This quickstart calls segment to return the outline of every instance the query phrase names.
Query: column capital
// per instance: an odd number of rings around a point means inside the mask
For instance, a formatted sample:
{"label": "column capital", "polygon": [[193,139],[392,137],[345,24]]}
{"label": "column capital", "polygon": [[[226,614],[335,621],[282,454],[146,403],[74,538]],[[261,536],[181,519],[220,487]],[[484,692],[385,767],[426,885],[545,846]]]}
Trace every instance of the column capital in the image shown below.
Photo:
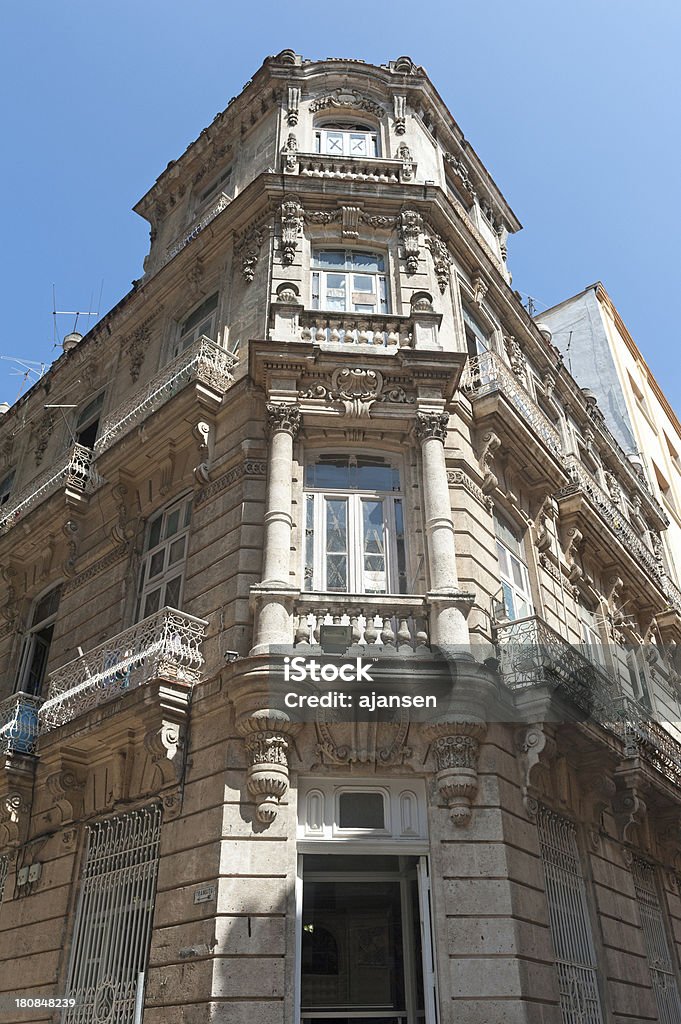
{"label": "column capital", "polygon": [[295,404],[277,403],[268,403],[266,407],[267,415],[267,427],[269,435],[278,431],[283,431],[287,432],[295,439],[299,431],[301,420],[301,410],[299,406]]}
{"label": "column capital", "polygon": [[420,442],[433,438],[445,442],[447,433],[447,427],[449,420],[449,414],[445,412],[422,412],[418,411],[416,415],[415,432]]}

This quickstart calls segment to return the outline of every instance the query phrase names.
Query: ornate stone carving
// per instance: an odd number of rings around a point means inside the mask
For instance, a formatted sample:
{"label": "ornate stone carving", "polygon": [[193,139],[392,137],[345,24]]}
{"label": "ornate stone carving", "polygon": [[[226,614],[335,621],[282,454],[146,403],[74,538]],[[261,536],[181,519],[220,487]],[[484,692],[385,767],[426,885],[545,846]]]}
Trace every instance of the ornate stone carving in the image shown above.
{"label": "ornate stone carving", "polygon": [[174,785],[181,781],[183,771],[183,756],[185,744],[185,732],[181,723],[170,721],[163,721],[161,725],[147,733],[144,738],[144,744],[152,763],[161,775],[161,787]]}
{"label": "ornate stone carving", "polygon": [[564,543],[564,548],[565,558],[568,568],[568,577],[571,583],[575,583],[583,576],[583,571],[576,561],[584,539],[581,531],[575,527],[570,527],[566,532]]}
{"label": "ornate stone carving", "polygon": [[300,295],[298,286],[291,282],[283,282],[277,286],[276,292],[277,302],[284,304],[295,305],[300,305]]}
{"label": "ornate stone carving", "polygon": [[237,465],[232,467],[215,480],[202,488],[196,493],[194,505],[197,508],[218,496],[235,482],[244,477],[266,478],[267,462],[260,460],[247,459]]}
{"label": "ornate stone carving", "polygon": [[77,521],[69,519],[63,525],[62,530],[67,542],[67,556],[63,563],[63,571],[65,576],[69,578],[73,577],[76,572],[76,564],[78,556],[79,525]]}
{"label": "ornate stone carving", "polygon": [[529,817],[536,818],[539,802],[538,797],[541,791],[539,775],[547,773],[556,753],[556,745],[553,737],[548,734],[544,723],[521,726],[516,733],[516,746],[521,767],[521,788],[525,807]]}
{"label": "ornate stone carving", "polygon": [[86,782],[86,776],[81,766],[66,765],[62,762],[63,766],[60,770],[49,775],[46,781],[47,787],[61,815],[61,823],[82,818],[84,807],[84,794]]}
{"label": "ornate stone carving", "polygon": [[256,803],[256,819],[263,825],[270,825],[276,817],[280,801],[288,791],[289,779],[288,753],[291,737],[299,727],[290,721],[287,715],[278,710],[262,709],[239,721],[239,730],[244,738],[250,765],[247,772],[247,790]]}
{"label": "ornate stone carving", "polygon": [[63,594],[66,595],[79,588],[101,573],[107,571],[125,558],[128,553],[128,544],[121,544],[112,551],[94,563],[77,576],[70,580],[63,588]]}
{"label": "ornate stone carving", "polygon": [[393,99],[394,129],[396,135],[404,135],[406,130],[406,96],[401,94],[394,94]]}
{"label": "ornate stone carving", "polygon": [[285,431],[291,434],[294,439],[297,435],[300,427],[301,417],[301,411],[299,406],[292,404],[278,403],[266,405],[267,417],[267,424],[269,432],[280,431]]}
{"label": "ornate stone carving", "polygon": [[422,218],[416,210],[410,209],[403,209],[400,215],[400,233],[403,245],[407,271],[409,275],[417,273],[420,255],[420,236],[422,229]]}
{"label": "ornate stone carving", "polygon": [[211,428],[209,423],[200,420],[194,427],[192,432],[198,443],[199,464],[194,468],[194,476],[198,483],[205,484],[210,482],[210,454],[209,441]]}
{"label": "ornate stone carving", "polygon": [[17,569],[11,564],[7,564],[0,567],[0,575],[6,585],[6,592],[7,598],[4,604],[0,609],[0,614],[9,626],[12,627],[16,621],[18,614],[17,593],[15,583],[15,579],[17,575]]}
{"label": "ornate stone carving", "polygon": [[310,399],[324,399],[328,401],[339,402],[343,405],[345,415],[360,418],[370,417],[371,408],[376,402],[395,404],[413,404],[416,398],[407,395],[402,387],[384,387],[384,378],[382,372],[359,367],[338,367],[333,372],[331,378],[331,386],[322,383],[311,385],[298,391],[299,397]]}
{"label": "ornate stone carving", "polygon": [[415,429],[418,440],[422,443],[428,439],[435,438],[443,442],[446,440],[449,417],[449,413],[425,412],[419,411],[416,415]]}
{"label": "ornate stone carving", "polygon": [[540,553],[545,553],[550,549],[552,541],[548,526],[550,520],[554,519],[557,512],[551,497],[547,497],[540,506],[535,525],[535,545]]}
{"label": "ornate stone carving", "polygon": [[255,275],[255,270],[260,254],[260,250],[264,240],[264,235],[261,229],[257,226],[253,226],[245,232],[239,241],[236,248],[238,258],[241,263],[241,267],[242,275],[245,281],[250,284],[253,280]]}
{"label": "ornate stone carving", "polygon": [[527,365],[524,353],[520,344],[514,337],[509,335],[504,337],[504,342],[512,372],[525,384],[527,381]]}
{"label": "ornate stone carving", "polygon": [[402,165],[401,172],[401,179],[405,182],[410,182],[414,178],[416,163],[409,148],[405,143],[401,143],[397,151],[397,159],[401,161]]}
{"label": "ornate stone carving", "polygon": [[440,292],[444,293],[450,281],[450,266],[452,262],[452,258],[444,241],[439,235],[433,233],[427,235],[425,240],[433,259],[433,265]]}
{"label": "ornate stone carving", "polygon": [[472,200],[476,194],[467,165],[460,158],[446,152],[444,155],[445,162],[453,169],[465,191],[469,194]]}
{"label": "ornate stone carving", "polygon": [[365,764],[385,765],[402,764],[411,756],[412,752],[406,744],[409,727],[409,714],[405,711],[399,712],[393,721],[379,722],[358,721],[346,722],[329,722],[324,720],[324,712],[320,711],[317,716],[316,727],[318,738],[317,752],[324,763],[340,765]]}
{"label": "ornate stone carving", "polygon": [[310,104],[309,109],[311,113],[330,108],[362,110],[380,119],[384,116],[384,108],[377,103],[363,96],[356,90],[339,88],[317,99]]}
{"label": "ornate stone carving", "polygon": [[285,144],[282,151],[284,156],[284,173],[296,173],[298,169],[298,146],[296,137],[294,133],[289,133]]}
{"label": "ornate stone carving", "polygon": [[479,307],[481,306],[488,291],[488,284],[481,271],[476,271],[473,275],[472,279],[473,291],[473,302]]}
{"label": "ornate stone carving", "polygon": [[54,424],[54,417],[51,411],[45,411],[34,428],[35,445],[34,452],[35,462],[36,466],[40,465],[49,442]]}
{"label": "ornate stone carving", "polygon": [[301,95],[301,89],[297,86],[288,86],[287,113],[287,124],[293,128],[297,125],[299,117],[299,107]]}
{"label": "ornate stone carving", "polygon": [[11,791],[6,795],[0,798],[0,848],[19,845],[25,840],[27,834],[30,814],[30,804],[26,796],[18,791]]}
{"label": "ornate stone carving", "polygon": [[477,792],[478,784],[477,772],[480,742],[486,733],[487,724],[479,720],[463,720],[429,724],[425,730],[431,741],[431,751],[435,760],[436,772],[435,778],[438,795],[450,810],[450,818],[455,826],[464,827],[470,822],[472,811],[471,806]]}
{"label": "ornate stone carving", "polygon": [[302,231],[304,211],[302,205],[297,197],[291,197],[281,203],[281,260],[284,265],[289,265],[294,261],[299,237]]}
{"label": "ornate stone carving", "polygon": [[129,371],[132,382],[136,383],[139,377],[143,363],[151,341],[151,331],[150,326],[152,318],[148,318],[133,331],[129,338],[125,349],[129,362]]}
{"label": "ornate stone carving", "polygon": [[344,206],[341,208],[342,220],[342,225],[341,229],[343,237],[348,238],[357,238],[359,234],[359,218],[361,211],[359,207],[351,206]]}
{"label": "ornate stone carving", "polygon": [[621,842],[631,842],[638,838],[639,844],[645,846],[647,806],[637,786],[633,784],[626,784],[617,794],[613,801],[613,811]]}
{"label": "ornate stone carving", "polygon": [[205,269],[201,255],[197,257],[190,269],[187,271],[186,278],[189,284],[191,294],[196,298],[202,293],[202,287],[205,271]]}
{"label": "ornate stone carving", "polygon": [[498,485],[498,478],[494,473],[492,469],[493,464],[496,453],[501,446],[501,440],[495,432],[489,431],[483,436],[483,448],[480,457],[479,463],[483,478],[481,487],[484,494],[490,494]]}

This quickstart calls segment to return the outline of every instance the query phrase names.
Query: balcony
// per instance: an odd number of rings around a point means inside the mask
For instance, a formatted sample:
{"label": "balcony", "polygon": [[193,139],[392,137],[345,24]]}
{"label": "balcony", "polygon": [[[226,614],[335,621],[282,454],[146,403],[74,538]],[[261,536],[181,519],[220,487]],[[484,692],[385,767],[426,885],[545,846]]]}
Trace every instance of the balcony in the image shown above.
{"label": "balcony", "polygon": [[[497,419],[491,425],[508,438],[514,437],[521,453],[527,453],[529,447],[534,448],[537,437],[558,463],[562,460],[562,442],[560,433],[548,417],[532,399],[518,378],[495,352],[487,352],[470,359],[462,377],[461,388],[474,406],[476,420]],[[509,418],[504,408],[499,407],[499,396],[518,416]]]}
{"label": "balcony", "polygon": [[223,192],[208,209],[194,220],[188,227],[182,237],[174,242],[168,247],[158,269],[164,266],[197,237],[229,204],[231,200]]}
{"label": "balcony", "polygon": [[383,348],[410,347],[413,336],[413,325],[410,317],[399,317],[382,314],[369,317],[350,313],[319,312],[306,310],[299,314],[300,339],[314,344],[347,346],[368,345]]}
{"label": "balcony", "polygon": [[574,456],[567,456],[564,464],[573,483],[556,496],[560,499],[566,499],[577,491],[581,492],[597,515],[598,521],[605,522],[617,539],[628,552],[633,559],[659,587],[663,587],[663,569],[653,553],[635,532],[622,513],[613,503],[611,498],[601,487],[579,460]]}
{"label": "balcony", "polygon": [[48,696],[39,711],[39,730],[41,734],[58,727],[115,698],[154,679],[163,679],[192,685],[200,680],[203,658],[200,648],[207,623],[203,620],[166,607],[50,674]]}
{"label": "balcony", "polygon": [[[296,153],[297,173],[302,177],[325,178],[363,182],[374,182],[384,184],[399,183],[404,180],[412,180],[405,177],[403,161],[371,157],[351,157]],[[283,154],[282,169],[290,171],[286,154]],[[414,172],[412,167],[411,175],[413,179]]]}
{"label": "balcony", "polygon": [[429,647],[428,609],[424,598],[395,595],[361,594],[319,594],[307,593],[300,596],[294,607],[294,646],[304,648],[319,646],[321,625],[351,626],[351,645],[373,648],[382,653],[393,651],[404,653]]}
{"label": "balcony", "polygon": [[652,719],[649,713],[642,705],[628,697],[622,696],[617,705],[618,713],[614,720],[612,727],[624,741],[629,754],[634,756],[639,755],[649,762],[662,774],[677,786],[681,784],[681,744],[659,723]]}
{"label": "balcony", "polygon": [[0,510],[0,535],[6,532],[27,515],[37,506],[59,490],[64,489],[68,504],[76,504],[82,501],[86,495],[93,492],[102,481],[92,467],[93,452],[89,448],[76,444],[57,460],[56,464],[34,479],[21,491],[4,504]]}
{"label": "balcony", "polygon": [[581,711],[601,722],[610,721],[612,709],[620,698],[619,685],[606,671],[583,655],[576,646],[571,644],[539,617],[529,617],[497,625],[496,630],[496,641],[501,674],[507,686],[515,692],[544,686],[557,692]]}
{"label": "balcony", "polygon": [[23,754],[30,755],[35,754],[38,737],[38,712],[43,702],[41,698],[23,692],[19,692],[0,702],[0,754]]}
{"label": "balcony", "polygon": [[95,452],[97,456],[111,447],[189,384],[195,382],[206,385],[220,395],[225,393],[234,380],[231,373],[237,358],[208,338],[203,336],[165,367],[143,388],[134,394],[103,421],[100,434],[95,444]]}

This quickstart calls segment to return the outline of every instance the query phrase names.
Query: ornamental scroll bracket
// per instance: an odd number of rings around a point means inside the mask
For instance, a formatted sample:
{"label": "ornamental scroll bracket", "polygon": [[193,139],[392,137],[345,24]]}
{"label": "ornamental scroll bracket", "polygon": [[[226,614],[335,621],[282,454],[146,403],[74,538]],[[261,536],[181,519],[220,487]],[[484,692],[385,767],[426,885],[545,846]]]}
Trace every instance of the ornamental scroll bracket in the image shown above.
{"label": "ornamental scroll bracket", "polygon": [[281,215],[281,239],[280,246],[281,260],[284,265],[289,265],[294,262],[298,241],[303,229],[304,212],[303,207],[298,197],[292,196],[281,203],[280,211]]}
{"label": "ornamental scroll bracket", "polygon": [[285,713],[275,709],[262,709],[238,721],[238,729],[244,739],[249,761],[246,782],[248,793],[256,803],[256,819],[262,825],[268,826],[275,820],[280,803],[288,791],[289,783],[289,753],[295,733],[299,730],[300,726],[291,722]]}
{"label": "ornamental scroll bracket", "polygon": [[423,228],[422,218],[418,211],[406,208],[402,210],[400,216],[400,234],[403,246],[407,272],[410,276],[417,272],[420,258],[420,239]]}
{"label": "ornamental scroll bracket", "polygon": [[437,796],[450,811],[450,817],[455,827],[464,827],[469,824],[472,814],[472,805],[478,789],[478,761],[480,744],[486,734],[487,724],[478,718],[430,723],[426,728],[426,734],[430,740],[430,748],[436,767],[435,781]]}
{"label": "ornamental scroll bracket", "polygon": [[556,756],[556,743],[542,722],[520,727],[516,732],[515,743],[521,771],[521,789],[525,808],[529,817],[534,820],[537,816],[542,788],[541,781],[546,779],[550,772],[550,766]]}

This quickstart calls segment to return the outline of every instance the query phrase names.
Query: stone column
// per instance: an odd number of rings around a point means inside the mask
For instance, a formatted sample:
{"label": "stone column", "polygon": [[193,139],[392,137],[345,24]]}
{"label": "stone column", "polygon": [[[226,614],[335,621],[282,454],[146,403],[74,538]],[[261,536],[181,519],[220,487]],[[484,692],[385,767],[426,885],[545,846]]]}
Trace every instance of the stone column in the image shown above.
{"label": "stone column", "polygon": [[443,645],[469,645],[469,636],[465,613],[473,597],[459,592],[455,553],[455,536],[448,485],[444,449],[449,415],[444,412],[416,412],[416,433],[421,445],[422,455],[422,490],[429,571],[429,590],[428,597],[431,608],[431,643]]}
{"label": "stone column", "polygon": [[262,581],[260,585],[251,589],[256,605],[254,646],[250,654],[265,653],[271,645],[292,644],[291,623],[293,589],[290,580],[290,560],[292,521],[291,511],[292,489],[293,442],[300,425],[301,412],[297,404],[267,404],[267,418],[270,442],[269,449],[267,493],[264,520],[264,535]]}

